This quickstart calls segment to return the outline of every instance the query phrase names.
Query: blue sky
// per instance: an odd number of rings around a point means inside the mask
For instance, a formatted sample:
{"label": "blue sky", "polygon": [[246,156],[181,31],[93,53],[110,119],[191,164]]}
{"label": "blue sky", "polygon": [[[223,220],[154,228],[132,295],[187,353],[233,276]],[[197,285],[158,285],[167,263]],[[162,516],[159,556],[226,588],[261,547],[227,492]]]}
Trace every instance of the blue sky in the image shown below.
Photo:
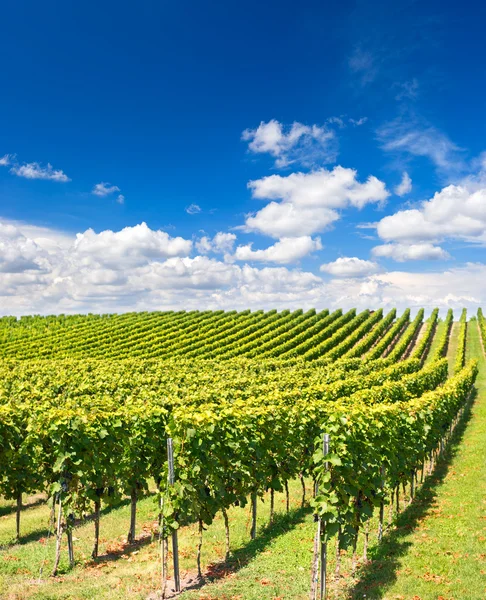
{"label": "blue sky", "polygon": [[3,92],[0,96],[0,313],[9,314],[173,308],[219,308],[323,306],[478,306],[486,290],[477,283],[484,275],[486,228],[486,158],[484,4],[431,2],[300,2],[138,2],[37,3],[26,1],[5,5],[0,26]]}

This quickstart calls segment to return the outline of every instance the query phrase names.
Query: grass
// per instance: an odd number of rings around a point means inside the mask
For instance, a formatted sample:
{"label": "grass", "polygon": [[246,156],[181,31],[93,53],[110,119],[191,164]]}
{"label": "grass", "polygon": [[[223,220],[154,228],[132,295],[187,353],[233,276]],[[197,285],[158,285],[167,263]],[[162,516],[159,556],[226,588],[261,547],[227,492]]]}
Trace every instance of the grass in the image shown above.
{"label": "grass", "polygon": [[446,324],[444,320],[439,319],[436,326],[435,333],[426,358],[425,364],[429,364],[434,358],[442,336],[446,327]]}
{"label": "grass", "polygon": [[[382,545],[376,545],[376,518],[370,522],[370,561],[361,560],[355,577],[351,575],[351,557],[345,552],[342,557],[341,577],[334,581],[335,548],[334,541],[329,547],[329,599],[355,599],[478,600],[486,597],[486,470],[484,466],[486,451],[486,366],[475,321],[468,326],[467,357],[477,357],[481,360],[476,400],[458,428],[444,459],[420,490],[416,501],[409,506],[403,496],[400,515],[386,513],[389,525]],[[22,513],[22,539],[20,544],[14,544],[15,520],[12,502],[0,501],[0,599],[5,600],[35,599],[48,600],[86,599],[113,600],[122,598],[147,599],[160,588],[160,566],[157,542],[150,536],[156,521],[157,508],[153,496],[140,500],[138,513],[138,541],[130,546],[126,542],[129,519],[129,503],[104,512],[101,522],[101,557],[95,563],[89,559],[93,532],[93,523],[82,524],[74,533],[77,564],[73,570],[68,569],[64,547],[59,578],[48,578],[54,555],[54,539],[49,537],[49,509],[38,495],[30,500]],[[291,482],[291,511],[286,515],[284,494],[276,494],[277,517],[274,526],[268,527],[269,508],[268,498],[259,502],[258,535],[255,541],[249,540],[250,522],[249,507],[229,510],[232,540],[230,561],[224,562],[224,528],[221,516],[205,531],[202,561],[206,579],[205,585],[189,589],[180,595],[180,600],[307,600],[309,591],[312,544],[315,527],[309,508],[300,508],[300,482]],[[179,536],[182,581],[195,583],[197,526],[181,528]],[[454,328],[448,355],[453,354],[457,344]],[[361,535],[357,553],[362,557],[364,540]],[[45,559],[44,573],[39,584],[39,569]],[[435,340],[440,336],[442,321],[436,331]]]}
{"label": "grass", "polygon": [[[14,544],[15,520],[12,502],[1,501],[0,506],[0,596],[1,600],[40,599],[95,599],[143,598],[160,589],[160,565],[158,543],[150,533],[156,528],[157,510],[155,499],[149,496],[139,502],[137,514],[139,535],[136,544],[126,544],[129,520],[129,502],[111,510],[105,509],[101,519],[101,533],[100,556],[96,562],[89,559],[93,533],[93,523],[82,524],[73,532],[77,565],[72,570],[68,570],[66,546],[64,546],[59,577],[49,577],[54,555],[54,536],[49,534],[50,508],[38,497],[24,500],[27,506],[22,512],[22,538],[19,544]],[[301,508],[301,489],[300,480],[290,484],[290,513],[286,514],[284,493],[277,493],[275,498],[276,518],[273,526],[268,529],[269,503],[267,498],[258,504],[258,535],[256,540],[250,541],[250,508],[234,508],[228,511],[231,526],[232,558],[228,564],[224,564],[225,538],[223,518],[219,515],[205,533],[202,558],[203,570],[217,580],[250,565],[255,557],[271,555],[281,536],[294,535],[299,538],[300,556],[288,556],[288,579],[290,584],[295,565],[310,561],[310,550],[312,546],[312,522],[309,508]],[[179,534],[181,574],[183,580],[194,579],[196,564],[197,526],[182,527]],[[39,581],[39,570],[44,563],[43,574]],[[280,548],[277,555],[285,554]]]}
{"label": "grass", "polygon": [[[451,331],[449,341],[448,354],[447,352],[449,374],[451,375],[454,374],[455,363],[457,350],[458,346],[458,342],[460,327],[460,322],[454,322]],[[475,323],[467,326],[469,327],[476,327]]]}

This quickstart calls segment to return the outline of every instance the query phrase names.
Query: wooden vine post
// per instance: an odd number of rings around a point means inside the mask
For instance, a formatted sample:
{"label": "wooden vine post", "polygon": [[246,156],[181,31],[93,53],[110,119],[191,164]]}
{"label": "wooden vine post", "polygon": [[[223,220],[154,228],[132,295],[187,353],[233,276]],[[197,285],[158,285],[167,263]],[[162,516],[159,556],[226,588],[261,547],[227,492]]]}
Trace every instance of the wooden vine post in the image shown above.
{"label": "wooden vine post", "polygon": [[63,527],[62,526],[62,498],[59,492],[58,509],[58,513],[56,533],[56,546],[55,559],[53,569],[51,574],[54,578],[57,574],[60,560],[61,552],[61,544]]}
{"label": "wooden vine post", "polygon": [[68,555],[70,567],[74,567],[75,561],[74,553],[73,538],[73,532],[74,516],[70,513],[67,518],[67,525],[66,529],[68,546]]}
{"label": "wooden vine post", "polygon": [[254,540],[256,539],[257,521],[257,494],[255,490],[251,495],[252,516],[251,535],[251,539]]}
{"label": "wooden vine post", "polygon": [[[327,564],[327,542],[325,537],[326,533],[326,524],[324,521],[321,526],[320,555],[320,600],[326,598],[327,592],[326,586]],[[323,454],[325,458],[329,453],[329,444],[330,438],[329,434],[323,434]],[[327,460],[325,463],[325,470],[327,471],[329,467]]]}
{"label": "wooden vine post", "polygon": [[[176,529],[172,533],[173,564],[174,574],[174,583],[176,592],[180,592],[179,558],[178,551],[178,534]],[[173,442],[172,438],[168,438],[167,441],[168,473],[169,481],[169,485],[173,486],[175,482],[174,460],[173,447]]]}

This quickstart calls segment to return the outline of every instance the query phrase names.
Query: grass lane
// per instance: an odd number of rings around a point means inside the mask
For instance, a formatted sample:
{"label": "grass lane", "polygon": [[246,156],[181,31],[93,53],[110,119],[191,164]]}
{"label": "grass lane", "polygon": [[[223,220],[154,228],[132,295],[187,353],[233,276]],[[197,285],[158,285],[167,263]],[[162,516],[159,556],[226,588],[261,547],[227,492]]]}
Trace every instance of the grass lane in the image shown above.
{"label": "grass lane", "polygon": [[437,324],[432,342],[429,349],[425,362],[425,364],[430,364],[434,360],[435,354],[439,345],[441,339],[446,327],[446,324],[444,320],[440,319]]}
{"label": "grass lane", "polygon": [[[458,341],[460,328],[460,322],[454,322],[451,331],[449,341],[448,351],[447,355],[448,363],[449,376],[452,376],[454,373],[455,362],[458,345]],[[476,326],[473,322],[472,327]]]}

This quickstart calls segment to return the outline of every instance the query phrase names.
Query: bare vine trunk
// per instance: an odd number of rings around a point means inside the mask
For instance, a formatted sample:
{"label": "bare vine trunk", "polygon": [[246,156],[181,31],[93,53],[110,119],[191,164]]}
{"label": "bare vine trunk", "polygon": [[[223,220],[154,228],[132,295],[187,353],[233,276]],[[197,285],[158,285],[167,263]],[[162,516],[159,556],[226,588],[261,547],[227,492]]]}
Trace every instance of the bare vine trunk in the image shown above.
{"label": "bare vine trunk", "polygon": [[378,536],[378,542],[381,542],[383,537],[384,516],[384,503],[385,502],[381,501],[379,511],[379,515]]}
{"label": "bare vine trunk", "polygon": [[341,530],[341,525],[339,525],[339,526],[336,543],[336,554],[335,575],[335,580],[338,581],[340,577],[341,561],[341,550],[340,546]]}
{"label": "bare vine trunk", "polygon": [[363,556],[363,560],[366,564],[367,560],[367,555],[369,539],[369,523],[367,520],[365,527],[364,537]]}
{"label": "bare vine trunk", "polygon": [[286,479],[284,486],[285,484],[286,503],[286,512],[289,513],[290,507],[290,502],[289,491],[288,482]]}
{"label": "bare vine trunk", "polygon": [[319,561],[320,539],[320,534],[321,524],[319,519],[317,530],[314,539],[313,557],[311,571],[311,583],[310,600],[315,600],[317,596],[318,572]]}
{"label": "bare vine trunk", "polygon": [[302,509],[305,505],[306,499],[306,491],[305,480],[303,475],[302,472],[299,476],[301,482],[302,490],[302,494],[301,505]]}
{"label": "bare vine trunk", "polygon": [[20,524],[22,505],[22,492],[19,492],[18,497],[17,495],[16,514],[16,541],[18,542],[20,539]]}
{"label": "bare vine trunk", "polygon": [[136,519],[137,497],[137,491],[134,486],[131,491],[131,508],[130,523],[130,527],[129,532],[127,538],[128,543],[132,543],[135,541],[136,525]]}
{"label": "bare vine trunk", "polygon": [[68,553],[69,563],[71,568],[74,567],[75,561],[74,556],[73,537],[71,524],[70,524],[67,530]]}
{"label": "bare vine trunk", "polygon": [[91,556],[92,559],[96,559],[98,557],[99,545],[100,517],[100,513],[101,503],[99,499],[95,501],[94,514],[94,537],[93,548]]}
{"label": "bare vine trunk", "polygon": [[226,543],[225,558],[226,562],[229,559],[230,555],[230,534],[229,521],[227,512],[225,508],[223,508],[222,511],[224,520],[225,528],[225,537]]}
{"label": "bare vine trunk", "polygon": [[203,579],[202,571],[201,566],[201,556],[203,540],[203,522],[200,518],[199,521],[199,537],[197,551],[197,567],[198,577],[199,579]]}
{"label": "bare vine trunk", "polygon": [[256,539],[256,532],[257,510],[257,494],[253,493],[251,498],[252,504],[252,519],[251,536],[251,540]]}
{"label": "bare vine trunk", "polygon": [[53,577],[57,575],[60,560],[61,550],[62,533],[63,529],[61,520],[62,514],[62,502],[59,498],[58,511],[57,529],[56,536],[56,550],[54,564],[52,572]]}
{"label": "bare vine trunk", "polygon": [[167,585],[168,563],[168,538],[163,538],[161,542],[161,552],[162,572],[161,576],[162,580],[161,584],[161,592],[162,600],[165,600],[167,591]]}
{"label": "bare vine trunk", "polygon": [[356,572],[357,566],[357,544],[358,540],[359,530],[358,530],[355,537],[354,538],[352,548],[352,571],[353,577]]}

